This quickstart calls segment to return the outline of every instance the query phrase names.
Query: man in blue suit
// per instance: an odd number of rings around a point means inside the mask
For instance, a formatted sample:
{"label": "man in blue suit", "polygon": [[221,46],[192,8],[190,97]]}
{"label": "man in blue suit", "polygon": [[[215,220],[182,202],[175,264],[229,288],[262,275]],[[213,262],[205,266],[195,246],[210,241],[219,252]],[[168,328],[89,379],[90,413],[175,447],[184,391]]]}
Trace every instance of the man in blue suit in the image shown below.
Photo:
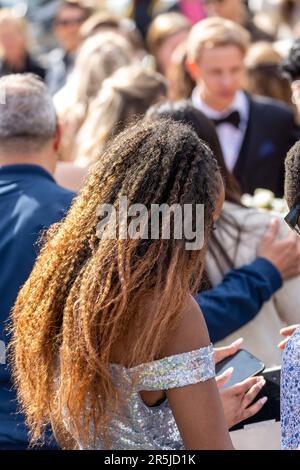
{"label": "man in blue suit", "polygon": [[[20,289],[29,276],[39,250],[38,240],[43,231],[62,218],[69,207],[74,194],[58,186],[53,178],[60,138],[60,131],[57,125],[55,111],[51,98],[42,82],[35,75],[25,74],[23,75],[9,75],[0,79],[0,93],[2,98],[0,105],[0,258],[1,262],[0,275],[0,449],[26,449],[28,445],[28,438],[23,416],[17,413],[18,409],[15,392],[12,387],[11,376],[7,362],[7,347],[9,340],[7,329],[7,320]],[[48,447],[53,447],[53,443],[48,443]]]}

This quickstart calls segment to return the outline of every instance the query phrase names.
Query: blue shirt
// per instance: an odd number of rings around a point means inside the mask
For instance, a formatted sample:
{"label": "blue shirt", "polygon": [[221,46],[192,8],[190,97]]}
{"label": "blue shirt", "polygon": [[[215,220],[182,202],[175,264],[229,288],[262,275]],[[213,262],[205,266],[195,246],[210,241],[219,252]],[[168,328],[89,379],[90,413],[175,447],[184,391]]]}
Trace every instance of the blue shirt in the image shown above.
{"label": "blue shirt", "polygon": [[74,196],[73,193],[57,185],[52,176],[41,167],[36,165],[21,164],[0,167],[0,318],[0,449],[8,449],[12,448],[25,449],[28,445],[28,438],[22,415],[16,414],[17,408],[15,393],[12,389],[10,375],[6,362],[6,351],[9,338],[5,330],[9,314],[21,287],[28,278],[34,264],[39,248],[37,241],[42,231],[61,219],[67,211]]}
{"label": "blue shirt", "polygon": [[268,301],[273,294],[282,286],[282,279],[280,274],[273,264],[265,258],[257,258],[252,264],[245,265],[240,268],[229,271],[218,286],[196,295],[196,299],[204,315],[210,336],[212,342],[220,341],[253,319],[259,312],[264,302]]}

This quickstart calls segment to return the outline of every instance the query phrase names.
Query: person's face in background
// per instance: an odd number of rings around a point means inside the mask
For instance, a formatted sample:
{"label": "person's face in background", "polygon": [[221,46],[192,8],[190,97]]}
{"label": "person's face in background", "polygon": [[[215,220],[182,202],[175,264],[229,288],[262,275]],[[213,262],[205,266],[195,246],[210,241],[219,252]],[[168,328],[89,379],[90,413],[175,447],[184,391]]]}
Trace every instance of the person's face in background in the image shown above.
{"label": "person's face in background", "polygon": [[183,30],[174,34],[165,40],[157,50],[156,55],[157,69],[158,67],[159,72],[166,76],[172,61],[172,56],[177,46],[186,40],[189,33],[189,30]]}
{"label": "person's face in background", "polygon": [[58,41],[66,53],[67,52],[75,52],[78,47],[80,43],[80,28],[83,23],[86,19],[86,15],[84,11],[79,8],[64,6],[56,15],[54,22],[54,33]]}
{"label": "person's face in background", "polygon": [[207,48],[202,51],[201,55],[196,63],[187,62],[187,67],[192,78],[196,81],[199,92],[202,99],[208,106],[217,111],[222,111],[227,109],[233,101],[238,90],[242,89],[245,81],[245,76],[244,53],[237,45],[224,45]]}
{"label": "person's face in background", "polygon": [[20,60],[25,57],[26,53],[27,41],[26,34],[24,28],[19,24],[12,21],[7,20],[2,23],[0,29],[0,46],[3,52],[4,58],[8,63]]}
{"label": "person's face in background", "polygon": [[207,2],[206,8],[208,16],[216,16],[233,21],[239,24],[243,24],[247,17],[247,11],[245,3],[243,0],[215,0]]}

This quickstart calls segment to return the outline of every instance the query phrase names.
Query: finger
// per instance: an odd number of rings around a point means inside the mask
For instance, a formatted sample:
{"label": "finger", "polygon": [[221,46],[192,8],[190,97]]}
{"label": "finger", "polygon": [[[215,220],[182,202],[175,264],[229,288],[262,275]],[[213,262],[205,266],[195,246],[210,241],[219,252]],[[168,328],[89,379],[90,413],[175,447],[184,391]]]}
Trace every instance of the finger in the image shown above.
{"label": "finger", "polygon": [[282,244],[282,246],[294,247],[295,250],[298,251],[299,241],[299,236],[293,231],[289,231],[289,232],[285,237],[278,240],[279,244]]}
{"label": "finger", "polygon": [[251,387],[249,391],[245,394],[243,401],[245,408],[249,406],[254,400],[258,394],[264,386],[266,382],[264,378],[257,383]]}
{"label": "finger", "polygon": [[292,231],[292,232],[289,233],[286,239],[295,243],[296,246],[298,243],[298,237],[300,237],[296,233]]}
{"label": "finger", "polygon": [[216,377],[216,380],[218,388],[220,388],[224,386],[228,381],[232,375],[234,368],[232,367],[230,367],[221,374],[220,375]]}
{"label": "finger", "polygon": [[289,336],[293,334],[296,329],[297,329],[299,325],[298,324],[294,324],[284,328],[280,329],[280,335],[283,336]]}
{"label": "finger", "polygon": [[278,342],[277,348],[281,350],[284,350],[287,343],[289,339],[290,338],[288,338],[284,340],[279,343]]}
{"label": "finger", "polygon": [[267,397],[263,397],[255,402],[254,404],[244,410],[243,415],[243,420],[247,419],[253,416],[260,411],[267,401],[268,399]]}
{"label": "finger", "polygon": [[272,218],[270,222],[262,239],[262,240],[267,241],[271,241],[275,239],[278,233],[279,229],[279,219],[275,218]]}
{"label": "finger", "polygon": [[263,378],[262,376],[255,376],[246,379],[243,381],[238,383],[233,386],[232,385],[232,390],[237,394],[245,395],[251,388],[251,387],[260,382]]}
{"label": "finger", "polygon": [[214,349],[215,353],[215,360],[216,364],[222,360],[228,357],[233,355],[239,350],[241,345],[243,341],[243,338],[239,338],[229,345],[224,347]]}
{"label": "finger", "polygon": [[240,348],[243,341],[243,338],[240,338],[236,340],[228,346],[227,345],[226,350],[228,354],[228,356],[235,354]]}

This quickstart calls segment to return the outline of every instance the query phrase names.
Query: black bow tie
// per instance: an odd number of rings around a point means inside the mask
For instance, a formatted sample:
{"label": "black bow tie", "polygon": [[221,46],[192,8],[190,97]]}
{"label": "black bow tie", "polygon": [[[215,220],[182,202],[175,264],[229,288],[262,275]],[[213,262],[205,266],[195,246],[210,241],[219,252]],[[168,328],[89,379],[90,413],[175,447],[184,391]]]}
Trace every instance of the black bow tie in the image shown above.
{"label": "black bow tie", "polygon": [[212,119],[213,123],[214,121],[215,126],[217,126],[224,123],[228,123],[232,125],[237,128],[239,128],[240,120],[240,115],[238,111],[233,111],[228,115],[224,117],[222,117],[218,119]]}

